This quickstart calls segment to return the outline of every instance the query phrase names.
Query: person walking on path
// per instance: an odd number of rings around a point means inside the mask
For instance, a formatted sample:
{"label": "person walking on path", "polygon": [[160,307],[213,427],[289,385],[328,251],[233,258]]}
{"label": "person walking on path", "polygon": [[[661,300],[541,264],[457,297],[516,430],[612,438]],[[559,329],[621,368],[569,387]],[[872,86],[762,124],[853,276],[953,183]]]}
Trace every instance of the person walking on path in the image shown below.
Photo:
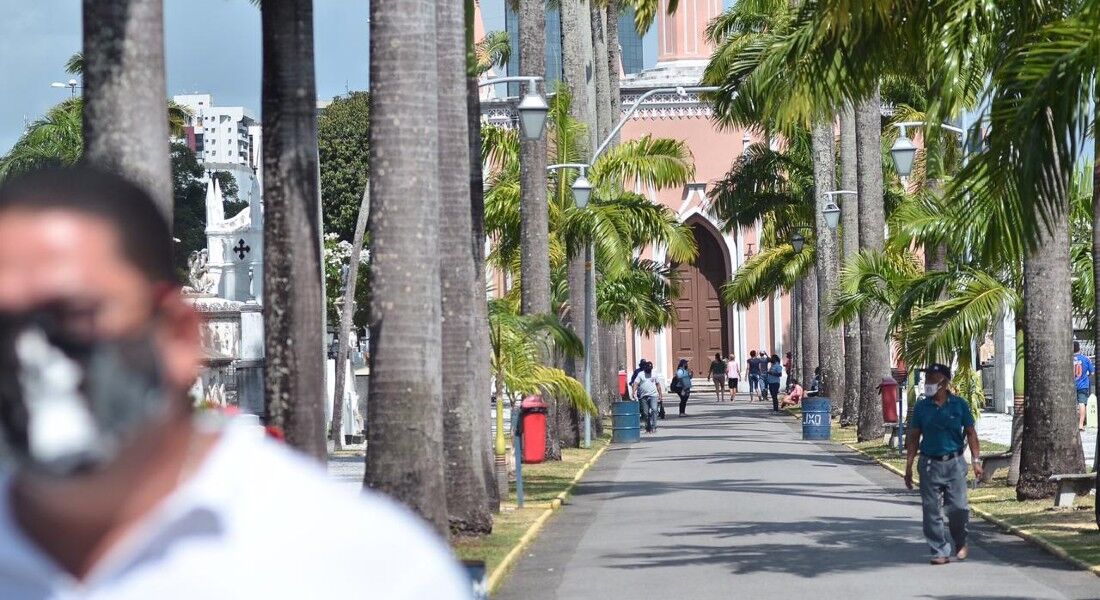
{"label": "person walking on path", "polygon": [[727,367],[725,361],[722,360],[720,353],[716,353],[714,359],[710,365],[710,375],[715,387],[716,398],[718,402],[722,402],[724,398],[724,393]]}
{"label": "person walking on path", "polygon": [[1084,354],[1080,352],[1080,343],[1074,340],[1073,347],[1074,352],[1073,362],[1076,391],[1076,401],[1079,417],[1079,431],[1085,431],[1086,416],[1090,387],[1090,378],[1095,371],[1092,361]]}
{"label": "person walking on path", "polygon": [[747,368],[749,383],[750,403],[755,401],[758,394],[758,388],[761,384],[759,368],[759,364],[757,360],[757,352],[752,350],[747,361]]}
{"label": "person walking on path", "polygon": [[773,354],[769,360],[766,374],[768,389],[772,399],[773,412],[779,412],[779,403],[778,396],[780,384],[782,377],[782,368],[780,359],[777,354]]}
{"label": "person walking on path", "polygon": [[[968,470],[964,453],[964,437],[970,448],[975,478],[980,479],[982,472],[979,442],[975,428],[975,421],[967,401],[949,392],[947,386],[951,374],[948,366],[936,363],[925,369],[925,397],[914,406],[907,442],[905,481],[907,488],[913,489],[913,463],[919,452],[920,457],[917,463],[920,476],[919,487],[922,500],[924,535],[930,547],[932,565],[948,564],[953,546],[957,560],[964,560],[968,557],[967,534],[969,515],[966,478]],[[950,540],[944,528],[944,511],[946,510]]]}
{"label": "person walking on path", "polygon": [[686,406],[690,395],[692,383],[693,373],[689,367],[689,363],[687,359],[680,359],[671,388],[670,389],[678,395],[680,399],[679,410],[679,416],[686,416]]}
{"label": "person walking on path", "polygon": [[664,401],[661,386],[652,372],[653,366],[651,362],[645,361],[641,372],[634,383],[634,393],[642,405],[647,407],[646,432],[655,433],[657,429],[657,417],[659,410],[659,404]]}
{"label": "person walking on path", "polygon": [[735,355],[729,354],[727,362],[727,381],[730,400],[732,402],[734,401],[738,390],[740,375],[740,366],[736,359]]}
{"label": "person walking on path", "polygon": [[759,389],[761,402],[766,402],[769,390],[768,385],[769,381],[768,376],[769,369],[772,362],[772,358],[766,350],[760,350],[758,354],[759,374],[761,384]]}

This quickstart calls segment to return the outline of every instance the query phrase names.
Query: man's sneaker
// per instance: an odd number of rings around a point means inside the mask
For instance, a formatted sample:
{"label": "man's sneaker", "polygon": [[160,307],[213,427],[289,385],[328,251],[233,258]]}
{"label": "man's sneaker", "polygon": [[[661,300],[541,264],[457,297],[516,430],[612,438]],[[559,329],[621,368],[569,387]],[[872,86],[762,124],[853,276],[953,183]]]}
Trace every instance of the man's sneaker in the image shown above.
{"label": "man's sneaker", "polygon": [[965,545],[957,550],[956,556],[957,560],[964,561],[968,558],[969,550],[968,545]]}
{"label": "man's sneaker", "polygon": [[949,563],[949,559],[946,557],[935,557],[931,559],[930,564],[935,565],[944,565]]}

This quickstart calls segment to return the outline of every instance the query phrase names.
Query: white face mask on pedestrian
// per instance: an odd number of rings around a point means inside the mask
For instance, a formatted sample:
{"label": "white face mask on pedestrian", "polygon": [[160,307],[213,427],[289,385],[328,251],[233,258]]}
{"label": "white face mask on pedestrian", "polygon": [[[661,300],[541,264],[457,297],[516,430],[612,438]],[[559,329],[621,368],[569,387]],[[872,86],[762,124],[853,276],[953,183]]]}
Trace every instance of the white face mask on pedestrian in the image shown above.
{"label": "white face mask on pedestrian", "polygon": [[929,397],[933,397],[937,394],[940,389],[940,385],[932,383],[926,383],[924,387],[924,392],[925,396]]}

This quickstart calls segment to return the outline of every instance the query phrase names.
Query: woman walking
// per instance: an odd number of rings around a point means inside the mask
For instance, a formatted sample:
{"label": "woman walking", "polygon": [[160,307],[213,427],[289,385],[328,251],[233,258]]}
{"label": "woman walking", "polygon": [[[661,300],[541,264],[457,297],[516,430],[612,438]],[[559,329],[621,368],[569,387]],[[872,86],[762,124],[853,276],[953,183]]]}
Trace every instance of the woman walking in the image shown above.
{"label": "woman walking", "polygon": [[679,410],[679,416],[686,416],[686,407],[691,391],[693,373],[689,367],[689,363],[687,359],[680,359],[675,375],[675,389],[671,390],[678,394],[680,399]]}
{"label": "woman walking", "polygon": [[734,401],[737,393],[740,376],[740,367],[734,354],[729,354],[727,362],[727,381],[730,400],[732,402]]}
{"label": "woman walking", "polygon": [[769,366],[767,370],[767,378],[768,390],[772,398],[773,412],[779,413],[779,407],[778,394],[783,371],[780,358],[777,354],[773,354],[769,360]]}
{"label": "woman walking", "polygon": [[719,402],[723,401],[727,367],[720,354],[716,353],[709,369],[711,379],[714,383],[717,400]]}

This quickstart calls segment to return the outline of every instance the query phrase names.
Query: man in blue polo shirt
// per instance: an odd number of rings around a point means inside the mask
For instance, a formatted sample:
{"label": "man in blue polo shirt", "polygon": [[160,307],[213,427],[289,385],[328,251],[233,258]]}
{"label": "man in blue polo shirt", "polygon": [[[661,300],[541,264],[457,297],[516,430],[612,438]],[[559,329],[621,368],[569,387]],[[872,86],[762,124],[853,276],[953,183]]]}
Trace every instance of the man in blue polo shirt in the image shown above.
{"label": "man in blue polo shirt", "polygon": [[[968,554],[967,531],[969,516],[966,479],[968,469],[964,455],[964,437],[970,447],[975,477],[980,478],[982,469],[979,457],[980,449],[973,416],[967,401],[949,392],[950,368],[942,364],[932,364],[925,371],[925,397],[918,401],[913,410],[907,441],[907,453],[905,482],[908,489],[913,489],[913,464],[919,450],[920,457],[918,463],[923,513],[923,531],[931,550],[933,566],[947,564],[953,545],[957,560],[965,560]],[[944,512],[946,511],[950,540],[944,527]]]}

